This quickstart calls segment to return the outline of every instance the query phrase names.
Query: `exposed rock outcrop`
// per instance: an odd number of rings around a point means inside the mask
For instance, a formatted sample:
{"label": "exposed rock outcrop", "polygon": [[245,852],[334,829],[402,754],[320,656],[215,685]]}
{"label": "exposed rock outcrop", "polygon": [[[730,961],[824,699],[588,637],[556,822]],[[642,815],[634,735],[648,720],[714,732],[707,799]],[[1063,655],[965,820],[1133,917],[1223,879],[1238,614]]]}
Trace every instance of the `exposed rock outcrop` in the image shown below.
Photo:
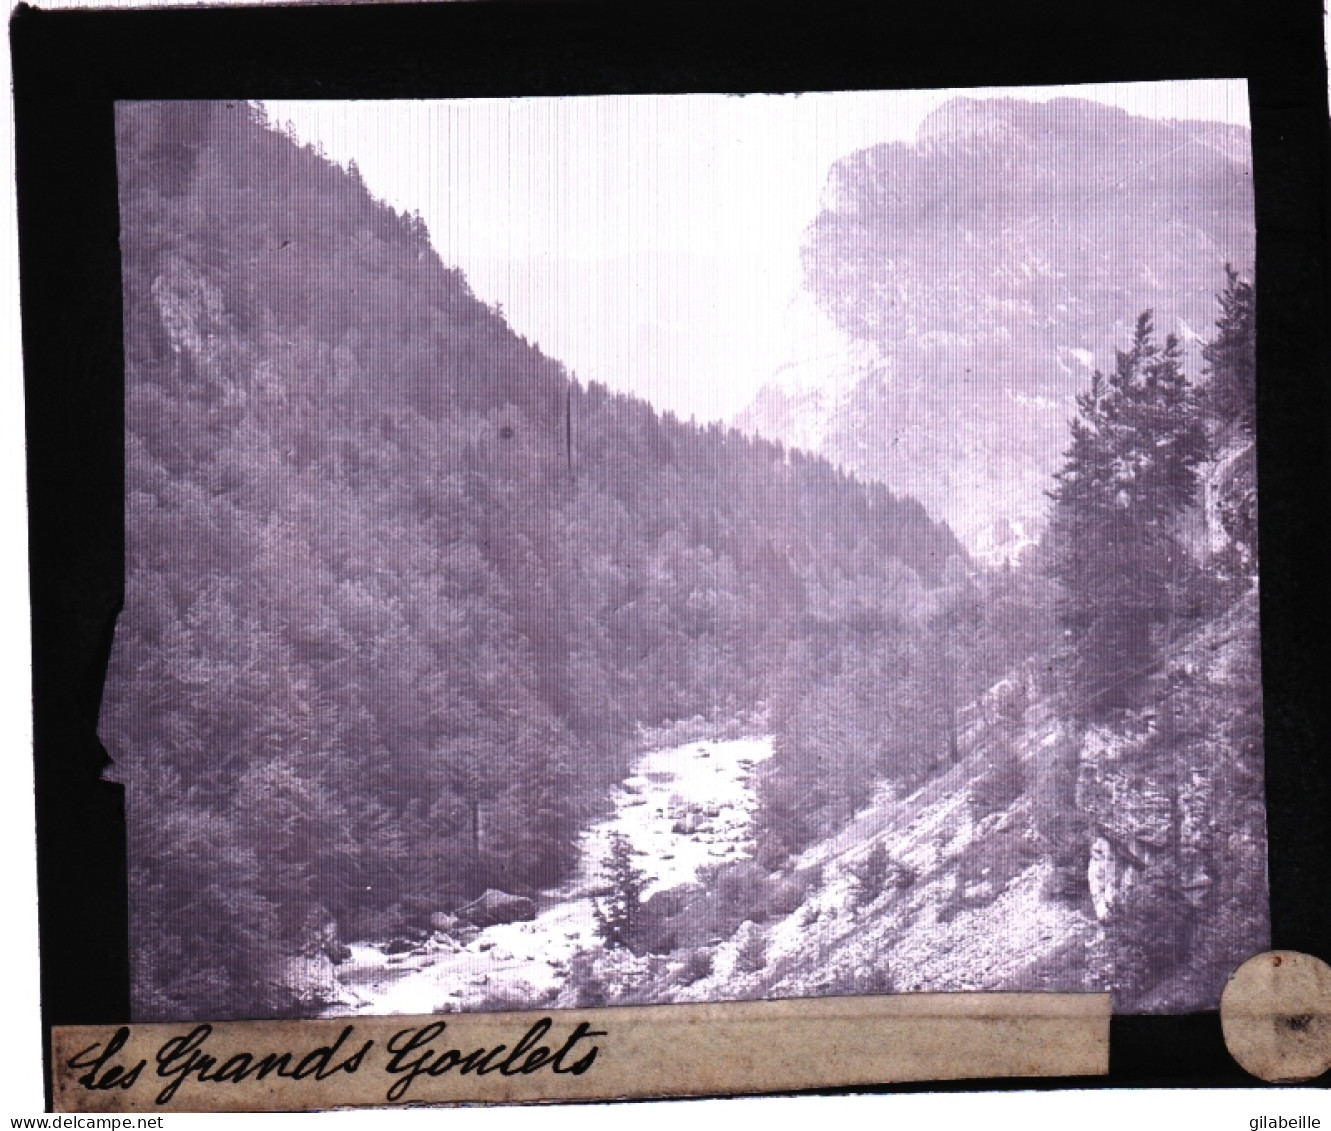
{"label": "exposed rock outcrop", "polygon": [[914,496],[955,530],[972,555],[994,562],[1013,560],[1039,532],[1049,478],[1065,446],[1074,397],[1096,365],[1106,369],[1139,311],[1154,308],[1157,326],[1191,346],[1212,324],[1225,263],[1251,264],[1255,234],[1248,132],[1239,126],[1150,120],[1086,100],[957,99],[947,102],[921,123],[914,143],[879,144],[845,156],[829,172],[820,213],[804,235],[804,288],[826,319],[826,327],[795,336],[793,355],[736,421],[741,428],[818,451],[857,473]]}
{"label": "exposed rock outcrop", "polygon": [[1154,704],[1116,727],[1089,730],[1078,753],[1076,798],[1087,817],[1091,849],[1087,885],[1104,930],[1104,963],[1118,1008],[1133,1011],[1172,1011],[1216,1008],[1227,975],[1246,957],[1267,947],[1269,939],[1256,590],[1180,644],[1159,679]]}
{"label": "exposed rock outcrop", "polygon": [[348,1003],[352,1000],[338,980],[337,967],[351,958],[351,949],[339,940],[336,921],[317,907],[307,917],[301,933],[301,943],[297,952],[283,959],[278,971],[279,996],[289,1000],[294,1015],[303,1015],[335,1005]]}

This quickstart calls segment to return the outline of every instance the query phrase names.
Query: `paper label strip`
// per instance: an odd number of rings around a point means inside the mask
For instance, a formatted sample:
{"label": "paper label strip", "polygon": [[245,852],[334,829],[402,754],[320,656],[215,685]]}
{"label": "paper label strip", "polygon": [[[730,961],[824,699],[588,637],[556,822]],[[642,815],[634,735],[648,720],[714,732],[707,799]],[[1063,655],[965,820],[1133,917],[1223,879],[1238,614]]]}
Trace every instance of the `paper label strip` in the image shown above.
{"label": "paper label strip", "polygon": [[292,1022],[242,1022],[60,1027],[51,1036],[56,1111],[296,1111],[355,1105],[558,1101],[743,1093],[896,1082],[1018,1076],[1082,1076],[1108,1073],[1109,995],[960,993],[847,997],[716,1004],[667,1005],[522,1013],[484,1013],[350,1018]]}

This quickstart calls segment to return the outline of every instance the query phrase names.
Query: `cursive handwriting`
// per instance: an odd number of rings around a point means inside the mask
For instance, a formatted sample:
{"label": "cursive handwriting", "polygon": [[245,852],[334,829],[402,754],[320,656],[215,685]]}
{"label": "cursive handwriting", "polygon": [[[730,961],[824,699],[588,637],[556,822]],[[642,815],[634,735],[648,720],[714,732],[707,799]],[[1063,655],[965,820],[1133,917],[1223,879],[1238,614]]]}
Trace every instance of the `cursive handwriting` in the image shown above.
{"label": "cursive handwriting", "polygon": [[128,1070],[122,1065],[108,1065],[108,1061],[129,1041],[130,1029],[123,1026],[117,1029],[103,1051],[94,1056],[101,1045],[96,1043],[77,1053],[67,1061],[67,1066],[73,1069],[88,1068],[87,1072],[75,1079],[88,1090],[106,1090],[117,1087],[127,1089],[133,1087],[147,1062],[142,1060]]}
{"label": "cursive handwriting", "polygon": [[[548,1037],[555,1026],[551,1016],[538,1018],[512,1046],[503,1043],[468,1050],[442,1046],[448,1023],[441,1020],[398,1031],[385,1045],[386,1058],[371,1067],[396,1078],[386,1092],[390,1103],[402,1100],[418,1077],[438,1077],[454,1070],[460,1075],[515,1077],[547,1070],[556,1075],[583,1075],[593,1066],[601,1047],[593,1041],[609,1034],[584,1021],[572,1026],[565,1037]],[[375,1040],[354,1041],[355,1025],[346,1024],[333,1042],[302,1054],[292,1051],[218,1053],[210,1042],[214,1026],[203,1023],[165,1039],[153,1056],[153,1071],[164,1083],[154,1100],[157,1105],[169,1105],[188,1082],[211,1085],[238,1085],[275,1076],[288,1079],[322,1081],[337,1074],[355,1074],[365,1066]],[[122,1025],[107,1042],[91,1044],[68,1059],[65,1067],[80,1072],[75,1082],[91,1091],[134,1088],[150,1061],[125,1062],[121,1057],[132,1036],[130,1028]]]}
{"label": "cursive handwriting", "polygon": [[171,1038],[156,1053],[157,1075],[162,1078],[172,1078],[155,1099],[158,1105],[169,1103],[186,1080],[193,1076],[198,1082],[238,1084],[252,1077],[261,1080],[274,1073],[280,1077],[302,1080],[311,1077],[320,1082],[338,1072],[356,1073],[374,1042],[368,1039],[351,1055],[339,1061],[335,1058],[354,1031],[354,1026],[347,1025],[332,1045],[313,1049],[292,1066],[293,1052],[270,1053],[261,1057],[249,1052],[235,1054],[218,1064],[218,1058],[202,1050],[212,1031],[212,1025],[200,1024],[187,1034]]}
{"label": "cursive handwriting", "polygon": [[594,1044],[578,1059],[566,1065],[565,1060],[579,1043],[587,1039],[607,1035],[606,1031],[592,1030],[587,1022],[580,1022],[556,1052],[549,1046],[537,1044],[552,1027],[551,1018],[539,1019],[510,1050],[502,1043],[489,1050],[483,1047],[465,1054],[459,1049],[434,1050],[431,1043],[447,1029],[447,1022],[437,1021],[419,1028],[400,1030],[386,1045],[392,1055],[386,1066],[387,1072],[404,1075],[388,1090],[387,1098],[394,1102],[403,1098],[414,1080],[420,1075],[439,1076],[455,1068],[462,1074],[474,1072],[479,1076],[497,1072],[504,1076],[533,1073],[547,1066],[556,1074],[582,1075],[591,1067],[600,1048]]}

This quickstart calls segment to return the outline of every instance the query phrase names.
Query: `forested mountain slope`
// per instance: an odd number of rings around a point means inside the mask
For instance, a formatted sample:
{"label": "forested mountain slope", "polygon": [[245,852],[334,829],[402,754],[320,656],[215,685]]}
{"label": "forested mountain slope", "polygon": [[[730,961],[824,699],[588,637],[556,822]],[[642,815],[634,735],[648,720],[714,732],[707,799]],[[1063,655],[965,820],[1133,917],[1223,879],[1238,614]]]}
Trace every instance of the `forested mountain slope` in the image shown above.
{"label": "forested mountain slope", "polygon": [[[134,1006],[138,1019],[275,1015],[301,1008],[283,962],[332,930],[343,938],[381,938],[494,887],[526,894],[558,880],[573,863],[576,832],[598,809],[636,727],[757,708],[799,684],[772,713],[780,766],[811,766],[819,713],[900,709],[937,737],[915,744],[896,731],[825,764],[805,797],[793,776],[772,778],[772,803],[800,811],[801,827],[773,820],[776,855],[798,848],[855,808],[874,788],[855,760],[869,748],[875,773],[915,779],[948,756],[941,720],[1008,660],[1005,653],[939,686],[921,643],[963,551],[918,503],[862,483],[820,459],[717,427],[698,428],[596,386],[585,388],[505,325],[433,251],[423,224],[374,200],[357,177],[275,129],[247,104],[122,104],[118,110],[126,353],[126,592],[106,688],[101,731],[128,799]],[[873,680],[855,660],[873,654]]]}

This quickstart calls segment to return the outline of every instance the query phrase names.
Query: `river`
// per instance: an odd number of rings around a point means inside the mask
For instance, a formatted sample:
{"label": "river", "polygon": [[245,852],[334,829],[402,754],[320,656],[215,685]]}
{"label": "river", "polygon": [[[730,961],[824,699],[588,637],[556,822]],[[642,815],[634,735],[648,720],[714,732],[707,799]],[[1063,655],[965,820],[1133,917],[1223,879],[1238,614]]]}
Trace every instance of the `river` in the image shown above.
{"label": "river", "polygon": [[491,926],[464,944],[438,934],[418,953],[391,956],[369,944],[352,944],[351,958],[337,968],[344,1001],[331,1014],[428,1014],[472,1009],[497,1002],[536,1007],[564,984],[573,955],[599,947],[592,894],[604,883],[602,868],[612,832],[626,835],[635,850],[637,865],[646,875],[644,897],[694,881],[704,866],[744,859],[752,855],[753,770],[772,753],[771,738],[758,737],[716,741],[698,741],[644,753],[613,793],[613,814],[580,834],[580,868],[571,880],[537,898],[538,914],[532,921]]}

